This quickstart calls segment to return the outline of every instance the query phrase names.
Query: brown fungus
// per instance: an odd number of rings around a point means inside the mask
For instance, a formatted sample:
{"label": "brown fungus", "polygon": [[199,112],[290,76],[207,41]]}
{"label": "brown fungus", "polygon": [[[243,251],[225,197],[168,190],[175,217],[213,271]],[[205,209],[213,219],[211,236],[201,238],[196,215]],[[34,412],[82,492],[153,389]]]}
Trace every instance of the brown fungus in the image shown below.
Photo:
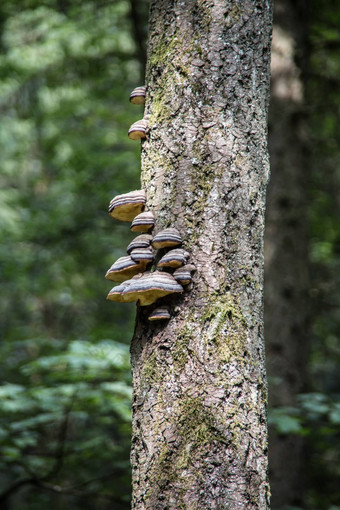
{"label": "brown fungus", "polygon": [[111,289],[107,296],[107,300],[109,300],[117,302],[124,302],[123,295],[122,297],[122,292],[124,289],[126,285],[126,282],[124,282],[116,286]]}
{"label": "brown fungus", "polygon": [[133,260],[129,255],[125,257],[121,257],[110,267],[105,276],[106,279],[117,282],[122,282],[129,279],[133,276],[145,270],[147,264],[144,262],[137,262]]}
{"label": "brown fungus", "polygon": [[174,271],[173,275],[177,282],[181,284],[182,285],[188,285],[192,280],[192,272],[195,271],[195,266],[191,265],[190,263],[179,268]]}
{"label": "brown fungus", "polygon": [[150,248],[136,248],[131,251],[130,255],[133,260],[137,262],[146,262],[147,264],[153,262],[154,258],[154,254],[153,250],[149,247]]}
{"label": "brown fungus", "polygon": [[145,191],[143,190],[136,190],[125,194],[119,195],[113,198],[110,203],[109,208],[109,213],[112,217],[121,221],[131,221],[139,214],[144,210],[146,200]]}
{"label": "brown fungus", "polygon": [[140,86],[138,87],[137,87],[131,92],[130,97],[129,99],[131,103],[139,105],[141,105],[145,103],[146,91],[146,86]]}
{"label": "brown fungus", "polygon": [[132,125],[129,130],[128,133],[129,138],[133,140],[138,140],[146,138],[148,124],[147,120],[143,119],[138,121],[133,124]]}
{"label": "brown fungus", "polygon": [[154,237],[152,241],[152,246],[156,249],[178,246],[182,243],[182,239],[177,229],[173,228],[168,228],[157,233]]}
{"label": "brown fungus", "polygon": [[132,222],[130,229],[134,232],[147,232],[153,228],[155,220],[154,216],[152,212],[148,211],[149,212],[144,212],[135,217],[133,221]]}
{"label": "brown fungus", "polygon": [[148,320],[154,322],[152,321],[156,321],[169,320],[171,317],[171,315],[168,308],[166,307],[158,307],[154,309],[148,317]]}
{"label": "brown fungus", "polygon": [[138,301],[141,306],[146,306],[155,302],[160,298],[170,294],[183,292],[183,289],[170,274],[157,271],[143,275],[137,281],[137,279],[125,288],[122,293],[123,297],[129,295],[131,299]]}
{"label": "brown fungus", "polygon": [[157,268],[177,268],[181,266],[185,265],[190,255],[189,253],[182,249],[175,249],[171,250],[163,256],[160,260],[157,265]]}
{"label": "brown fungus", "polygon": [[128,254],[130,254],[132,250],[137,249],[143,248],[147,248],[150,246],[152,239],[152,235],[148,234],[141,234],[131,241],[126,250]]}
{"label": "brown fungus", "polygon": [[107,296],[107,299],[112,301],[119,302],[131,302],[135,300],[133,298],[132,300],[128,294],[123,296],[122,292],[132,283],[137,279],[141,277],[143,273],[139,273],[131,278],[131,279],[125,281],[116,286],[111,289]]}

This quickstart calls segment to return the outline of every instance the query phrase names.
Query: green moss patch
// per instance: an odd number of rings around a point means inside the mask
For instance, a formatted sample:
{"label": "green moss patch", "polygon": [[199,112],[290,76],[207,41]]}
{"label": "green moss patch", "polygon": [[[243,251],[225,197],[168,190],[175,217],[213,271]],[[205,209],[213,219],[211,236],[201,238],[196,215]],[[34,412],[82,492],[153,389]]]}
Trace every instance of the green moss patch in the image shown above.
{"label": "green moss patch", "polygon": [[216,295],[212,295],[209,300],[203,313],[201,316],[200,321],[203,328],[205,337],[211,349],[215,349],[221,362],[225,363],[234,360],[244,363],[247,349],[246,345],[247,331],[247,324],[237,300],[230,295],[224,296]]}

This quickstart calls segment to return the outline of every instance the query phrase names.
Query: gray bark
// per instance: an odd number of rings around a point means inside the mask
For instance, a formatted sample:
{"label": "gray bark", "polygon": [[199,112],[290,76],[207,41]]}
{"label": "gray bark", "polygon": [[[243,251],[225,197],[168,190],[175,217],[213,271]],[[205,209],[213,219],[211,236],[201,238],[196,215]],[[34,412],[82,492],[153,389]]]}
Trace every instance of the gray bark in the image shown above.
{"label": "gray bark", "polygon": [[134,509],[268,509],[266,406],[262,305],[264,205],[269,169],[267,149],[267,106],[268,102],[271,20],[271,5],[265,0],[255,1],[195,0],[178,1],[152,0],[151,5],[148,51],[146,112],[149,116],[150,133],[142,148],[142,184],[147,192],[147,206],[157,217],[155,231],[171,226],[177,227],[197,269],[192,287],[180,298],[162,299],[173,304],[173,318],[163,326],[147,324],[147,307],[139,307],[131,350],[134,386],[132,460]]}
{"label": "gray bark", "polygon": [[[306,378],[306,363],[308,348],[309,329],[308,282],[307,197],[309,171],[305,144],[303,74],[301,70],[305,48],[304,31],[306,16],[300,18],[304,2],[293,2],[289,0],[278,0],[275,4],[271,75],[271,99],[269,117],[269,146],[271,161],[271,180],[268,188],[265,245],[265,331],[267,355],[267,369],[270,382],[269,403],[271,407],[296,406],[296,395],[303,391]],[[273,427],[269,430],[269,468],[273,509],[303,505],[303,441],[301,437],[290,434],[278,434]]]}

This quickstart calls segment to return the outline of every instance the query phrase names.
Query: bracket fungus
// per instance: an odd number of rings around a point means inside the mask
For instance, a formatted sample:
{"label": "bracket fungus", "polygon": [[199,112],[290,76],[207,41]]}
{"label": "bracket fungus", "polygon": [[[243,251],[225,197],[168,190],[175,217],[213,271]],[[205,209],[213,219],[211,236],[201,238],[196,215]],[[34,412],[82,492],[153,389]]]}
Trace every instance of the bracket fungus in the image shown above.
{"label": "bracket fungus", "polygon": [[109,269],[106,273],[105,276],[106,279],[117,282],[122,282],[131,278],[132,277],[145,270],[147,264],[144,262],[137,262],[133,260],[129,255],[125,257],[120,257]]}
{"label": "bracket fungus", "polygon": [[130,97],[129,99],[131,103],[139,105],[141,105],[145,103],[146,91],[146,86],[140,86],[138,87],[137,87],[131,92]]}
{"label": "bracket fungus", "polygon": [[148,234],[141,234],[131,241],[126,250],[128,254],[130,254],[132,250],[137,249],[143,248],[147,248],[150,246],[152,239],[152,235]]}
{"label": "bracket fungus", "polygon": [[154,322],[152,321],[169,320],[171,317],[171,315],[168,308],[166,307],[158,307],[154,309],[148,317],[148,320]]}
{"label": "bracket fungus", "polygon": [[153,228],[155,221],[155,219],[153,213],[149,211],[140,214],[133,219],[130,229],[134,232],[147,232]]}
{"label": "bracket fungus", "polygon": [[152,249],[150,248],[136,248],[131,251],[130,255],[133,260],[137,262],[144,262],[149,263],[153,262],[154,258],[154,254]]}
{"label": "bracket fungus", "polygon": [[134,140],[138,140],[146,138],[148,124],[147,120],[143,119],[142,119],[132,124],[128,132],[128,135],[130,139]]}
{"label": "bracket fungus", "polygon": [[116,196],[111,201],[109,205],[109,213],[112,217],[121,221],[131,221],[139,214],[144,210],[146,200],[145,191],[143,190],[136,190],[128,193]]}
{"label": "bracket fungus", "polygon": [[171,250],[163,256],[160,260],[157,265],[157,268],[177,268],[182,266],[185,265],[190,255],[189,253],[182,249],[175,249]]}
{"label": "bracket fungus", "polygon": [[107,300],[109,300],[117,302],[124,302],[124,300],[122,296],[122,292],[126,286],[126,282],[124,282],[116,286],[111,289],[107,296]]}
{"label": "bracket fungus", "polygon": [[[131,222],[130,231],[142,233],[131,241],[127,248],[127,256],[119,258],[109,269],[105,275],[106,279],[119,283],[107,295],[108,300],[119,302],[129,302],[136,301],[142,306],[147,306],[170,294],[182,294],[184,285],[190,284],[192,278],[191,274],[195,269],[194,265],[187,264],[191,254],[179,248],[182,243],[182,238],[179,231],[175,228],[167,228],[159,232],[152,238],[149,232],[154,228],[155,222],[154,214],[150,211],[145,211],[146,199],[145,190],[135,190],[128,193],[116,196],[109,202],[109,215],[118,220]],[[146,138],[149,130],[148,125],[149,115],[144,115],[143,119],[139,120],[131,125],[128,132],[128,137],[133,140],[141,140]],[[148,316],[149,321],[169,320],[171,316],[170,310],[165,306],[158,306]],[[146,97],[146,86],[138,86],[131,92],[129,100],[132,104],[144,105]],[[157,264],[157,269],[152,272],[145,270],[150,268],[155,259],[155,250],[169,249],[160,259],[153,267]]]}
{"label": "bracket fungus", "polygon": [[137,279],[141,278],[141,277],[143,273],[139,273],[131,278],[117,285],[111,289],[107,296],[107,300],[109,300],[117,302],[130,302],[134,301],[134,299],[130,299],[130,296],[128,295],[123,296],[123,290],[124,290],[132,283]]}
{"label": "bracket fungus", "polygon": [[123,300],[126,295],[129,299],[139,301],[140,306],[146,306],[155,302],[160,298],[170,294],[183,292],[182,286],[176,282],[176,281],[171,274],[162,272],[157,271],[150,273],[146,273],[136,280],[131,282],[122,292]]}
{"label": "bracket fungus", "polygon": [[162,231],[161,231],[155,235],[152,241],[152,245],[155,249],[159,249],[168,247],[172,247],[180,245],[182,243],[182,239],[177,229],[173,228],[168,228]]}
{"label": "bracket fungus", "polygon": [[181,267],[180,267],[174,271],[173,275],[176,280],[176,281],[182,285],[188,285],[192,280],[192,272],[194,272],[196,268],[192,264],[188,264]]}

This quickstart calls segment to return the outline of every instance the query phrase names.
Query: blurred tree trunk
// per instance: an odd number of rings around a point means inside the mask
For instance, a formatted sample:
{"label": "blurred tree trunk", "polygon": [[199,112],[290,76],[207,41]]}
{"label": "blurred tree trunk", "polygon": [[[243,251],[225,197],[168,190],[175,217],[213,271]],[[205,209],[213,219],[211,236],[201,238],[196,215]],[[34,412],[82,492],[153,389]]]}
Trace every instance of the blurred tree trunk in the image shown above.
{"label": "blurred tree trunk", "polygon": [[130,6],[130,15],[131,27],[132,35],[134,39],[136,47],[136,55],[141,68],[141,84],[144,79],[146,64],[146,56],[147,22],[149,2],[148,0],[129,0]]}
{"label": "blurred tree trunk", "polygon": [[[305,1],[277,0],[275,3],[271,71],[271,97],[269,117],[269,146],[271,161],[271,178],[268,190],[266,220],[265,255],[265,332],[267,351],[267,370],[270,383],[269,400],[270,407],[295,406],[297,393],[303,391],[306,380],[306,368],[309,332],[308,327],[309,320],[308,291],[309,286],[307,224],[307,187],[309,170],[305,151],[303,65],[306,48],[305,32],[307,24]],[[280,435],[271,426],[269,440],[269,463],[273,509],[291,505],[300,506],[303,496],[303,441],[299,436],[292,434]]]}
{"label": "blurred tree trunk", "polygon": [[163,300],[172,302],[173,316],[167,325],[148,324],[149,307],[140,307],[131,349],[134,385],[132,459],[134,509],[219,509],[223,508],[268,509],[266,402],[262,308],[264,201],[269,169],[267,149],[267,116],[271,23],[271,4],[265,0],[236,2],[197,0],[178,1],[152,0],[148,49],[146,113],[149,117],[150,134],[142,149],[142,184],[147,192],[147,207],[156,214],[156,231],[171,226],[178,228],[197,268],[192,288],[179,299]]}

